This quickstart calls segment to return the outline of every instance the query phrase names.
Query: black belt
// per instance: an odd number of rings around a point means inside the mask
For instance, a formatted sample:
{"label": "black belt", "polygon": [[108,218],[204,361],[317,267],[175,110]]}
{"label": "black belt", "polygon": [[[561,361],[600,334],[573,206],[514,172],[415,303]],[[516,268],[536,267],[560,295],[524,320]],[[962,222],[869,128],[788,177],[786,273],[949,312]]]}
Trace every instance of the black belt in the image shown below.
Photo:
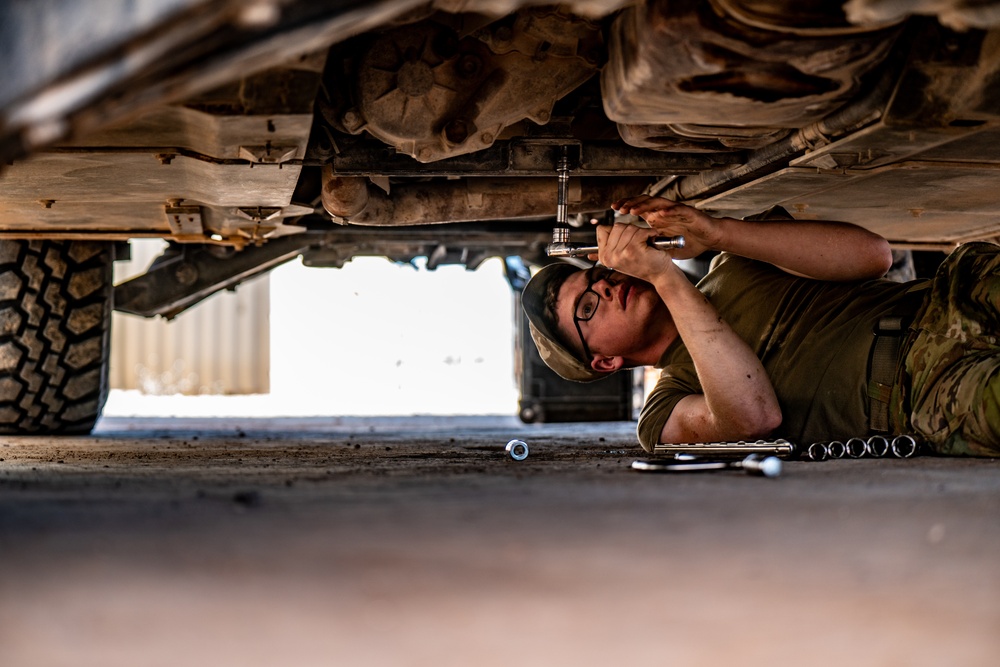
{"label": "black belt", "polygon": [[924,281],[911,286],[902,302],[895,310],[906,314],[881,317],[876,324],[873,332],[875,336],[869,359],[867,395],[869,399],[869,428],[873,433],[888,433],[891,429],[889,414],[890,396],[897,377],[897,368],[901,348],[911,322],[920,309],[919,305],[923,300],[930,285],[930,281]]}
{"label": "black belt", "polygon": [[891,430],[889,422],[889,403],[896,376],[896,372],[903,336],[907,328],[903,317],[897,316],[880,317],[874,330],[875,338],[869,361],[868,386],[867,390],[869,401],[869,429],[877,433],[887,433]]}

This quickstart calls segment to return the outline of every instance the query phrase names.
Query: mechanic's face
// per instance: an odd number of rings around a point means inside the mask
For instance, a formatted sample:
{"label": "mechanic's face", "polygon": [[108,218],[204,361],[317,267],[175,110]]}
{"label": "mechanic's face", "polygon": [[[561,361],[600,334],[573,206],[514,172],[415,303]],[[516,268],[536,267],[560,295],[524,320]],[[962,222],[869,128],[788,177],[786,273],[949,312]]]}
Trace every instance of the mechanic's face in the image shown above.
{"label": "mechanic's face", "polygon": [[590,270],[574,273],[566,279],[560,289],[556,307],[559,326],[566,340],[575,342],[574,351],[583,358],[606,357],[620,357],[630,360],[659,340],[665,325],[673,326],[669,313],[655,289],[648,283],[597,265]]}

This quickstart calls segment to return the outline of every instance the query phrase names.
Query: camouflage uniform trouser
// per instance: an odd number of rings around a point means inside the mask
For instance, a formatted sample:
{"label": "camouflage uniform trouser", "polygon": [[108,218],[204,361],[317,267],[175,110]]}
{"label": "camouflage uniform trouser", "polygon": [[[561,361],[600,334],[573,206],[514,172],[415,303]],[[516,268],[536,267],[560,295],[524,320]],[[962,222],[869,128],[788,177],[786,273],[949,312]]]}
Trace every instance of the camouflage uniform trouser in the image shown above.
{"label": "camouflage uniform trouser", "polygon": [[933,450],[940,454],[978,456],[1000,456],[1000,244],[970,243],[960,247],[946,259],[931,282],[929,293],[910,330],[908,350],[900,369],[906,374],[897,385],[901,396],[895,421],[899,430],[908,430],[923,437]]}

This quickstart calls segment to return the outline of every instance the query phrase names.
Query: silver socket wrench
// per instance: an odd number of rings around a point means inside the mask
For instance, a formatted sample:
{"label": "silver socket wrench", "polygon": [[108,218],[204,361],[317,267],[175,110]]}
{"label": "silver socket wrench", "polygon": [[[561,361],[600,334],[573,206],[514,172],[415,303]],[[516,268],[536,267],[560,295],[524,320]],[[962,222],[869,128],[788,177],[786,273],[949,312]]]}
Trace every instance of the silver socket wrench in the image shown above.
{"label": "silver socket wrench", "polygon": [[687,473],[739,469],[750,475],[773,478],[779,476],[782,470],[782,460],[774,456],[763,457],[759,454],[750,454],[741,460],[731,461],[700,461],[696,457],[685,454],[678,454],[675,460],[666,459],[660,460],[637,460],[632,462],[631,469],[642,472]]}
{"label": "silver socket wrench", "polygon": [[793,458],[796,454],[796,448],[791,442],[782,439],[772,440],[711,442],[705,443],[662,443],[654,445],[652,453],[663,454],[688,454],[700,457],[721,457],[744,456],[751,454],[770,455],[785,458]]}

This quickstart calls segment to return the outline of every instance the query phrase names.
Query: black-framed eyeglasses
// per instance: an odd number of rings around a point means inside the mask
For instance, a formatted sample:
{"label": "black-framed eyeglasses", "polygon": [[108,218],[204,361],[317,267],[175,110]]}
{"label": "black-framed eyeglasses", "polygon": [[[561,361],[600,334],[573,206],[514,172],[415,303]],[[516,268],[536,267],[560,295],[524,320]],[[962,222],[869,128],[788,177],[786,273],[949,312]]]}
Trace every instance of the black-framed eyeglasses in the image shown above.
{"label": "black-framed eyeglasses", "polygon": [[601,296],[591,288],[602,279],[606,279],[613,273],[609,269],[599,266],[594,266],[587,272],[588,280],[587,286],[578,299],[574,308],[573,320],[585,355],[585,359],[589,360],[592,356],[583,334],[580,324],[593,318],[601,301]]}

